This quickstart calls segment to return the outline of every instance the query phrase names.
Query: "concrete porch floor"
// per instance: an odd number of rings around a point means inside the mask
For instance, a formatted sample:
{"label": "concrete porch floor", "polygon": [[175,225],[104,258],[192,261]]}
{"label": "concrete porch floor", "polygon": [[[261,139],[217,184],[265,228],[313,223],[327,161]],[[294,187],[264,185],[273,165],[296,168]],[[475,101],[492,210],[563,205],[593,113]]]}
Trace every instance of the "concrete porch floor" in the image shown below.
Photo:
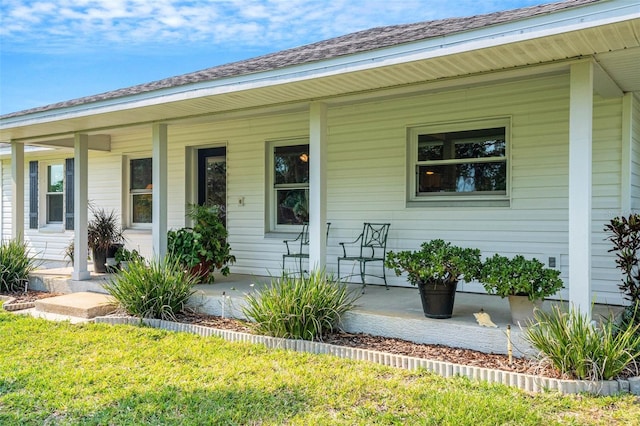
{"label": "concrete porch floor", "polygon": [[[507,326],[511,322],[508,301],[492,295],[457,292],[452,319],[432,319],[424,317],[418,291],[415,287],[391,287],[387,291],[383,285],[368,285],[356,303],[355,308],[344,316],[342,327],[347,332],[362,333],[399,338],[420,343],[438,344],[471,349],[492,353],[507,353]],[[234,274],[225,277],[216,275],[215,283],[196,285],[196,291],[189,304],[198,311],[209,314],[228,317],[244,318],[242,311],[247,293],[253,292],[270,282],[271,277]],[[91,280],[75,281],[70,278],[71,268],[37,270],[31,277],[29,289],[61,293],[90,292],[106,293],[101,284],[111,278],[111,274],[92,274]],[[520,356],[533,354],[532,350],[522,337],[522,330],[516,325],[512,325],[511,332],[514,354]],[[477,323],[473,314],[481,309],[490,314],[492,321],[499,327],[495,328],[480,327]],[[619,312],[621,307],[602,305],[594,305],[593,318]],[[361,284],[349,284],[349,289],[360,295]],[[546,301],[542,308],[547,310],[552,302]]]}

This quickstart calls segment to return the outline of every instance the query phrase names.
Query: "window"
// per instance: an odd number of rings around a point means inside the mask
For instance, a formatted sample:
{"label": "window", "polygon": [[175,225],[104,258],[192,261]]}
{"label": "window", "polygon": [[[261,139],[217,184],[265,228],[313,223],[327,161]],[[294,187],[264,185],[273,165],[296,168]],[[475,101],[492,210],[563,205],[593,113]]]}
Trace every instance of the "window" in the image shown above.
{"label": "window", "polygon": [[508,168],[507,142],[508,127],[504,120],[494,121],[463,125],[425,127],[410,129],[410,157],[412,164],[410,169],[413,176],[409,177],[411,188],[411,200],[415,201],[452,199],[476,199],[507,198]]}
{"label": "window", "polygon": [[47,165],[46,184],[46,192],[45,196],[46,202],[46,224],[62,224],[64,216],[64,168],[62,163],[59,164],[51,164]]}
{"label": "window", "polygon": [[40,162],[36,160],[29,162],[29,229],[40,229],[48,231],[74,230],[74,158],[68,158],[64,160]]}
{"label": "window", "polygon": [[140,159],[131,159],[129,162],[129,183],[130,224],[135,227],[137,225],[147,225],[152,223],[152,158],[142,158]]}
{"label": "window", "polygon": [[309,179],[309,147],[308,142],[288,145],[274,144],[272,152],[271,179],[273,191],[271,200],[272,210],[272,228],[276,229],[294,225],[300,225],[309,220],[308,205]]}

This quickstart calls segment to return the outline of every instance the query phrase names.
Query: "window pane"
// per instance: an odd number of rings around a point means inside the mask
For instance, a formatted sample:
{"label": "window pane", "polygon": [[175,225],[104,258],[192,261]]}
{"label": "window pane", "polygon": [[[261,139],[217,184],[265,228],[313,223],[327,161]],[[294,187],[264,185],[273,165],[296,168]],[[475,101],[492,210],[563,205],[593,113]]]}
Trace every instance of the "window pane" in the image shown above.
{"label": "window pane", "polygon": [[506,153],[506,145],[505,128],[496,128],[440,133],[418,135],[418,161],[428,161],[452,159],[485,158],[490,157],[505,157]]}
{"label": "window pane", "polygon": [[146,158],[144,159],[138,159],[130,160],[130,189],[134,190],[147,189],[152,189],[152,158]]}
{"label": "window pane", "polygon": [[308,189],[293,189],[289,190],[277,190],[277,225],[292,225],[301,224],[309,221],[308,206]]}
{"label": "window pane", "polygon": [[464,159],[469,158],[503,157],[505,156],[506,150],[505,152],[506,144],[504,138],[497,137],[494,139],[487,139],[456,142],[455,149],[456,158]]}
{"label": "window pane", "polygon": [[210,206],[216,206],[219,210],[223,223],[226,223],[226,164],[225,157],[206,157],[205,184],[205,205]]}
{"label": "window pane", "polygon": [[458,164],[430,166],[419,166],[417,176],[417,193],[439,192],[462,193],[466,192],[497,191],[506,191],[506,162],[501,161],[499,162]]}
{"label": "window pane", "polygon": [[274,152],[274,183],[277,185],[281,184],[302,183],[309,183],[309,167],[308,163],[309,157],[309,149],[307,144],[302,145],[275,147]]}
{"label": "window pane", "polygon": [[439,142],[435,141],[428,135],[419,135],[418,150],[418,161],[441,160],[443,159],[443,153],[444,147],[443,142]]}
{"label": "window pane", "polygon": [[133,223],[152,223],[152,194],[132,194],[132,219]]}
{"label": "window pane", "polygon": [[47,194],[46,198],[47,202],[47,223],[61,223],[63,220],[63,194],[53,193],[55,194]]}
{"label": "window pane", "polygon": [[50,165],[47,167],[48,175],[47,188],[47,192],[58,192],[63,193],[63,186],[64,170],[62,164],[57,164],[55,165]]}

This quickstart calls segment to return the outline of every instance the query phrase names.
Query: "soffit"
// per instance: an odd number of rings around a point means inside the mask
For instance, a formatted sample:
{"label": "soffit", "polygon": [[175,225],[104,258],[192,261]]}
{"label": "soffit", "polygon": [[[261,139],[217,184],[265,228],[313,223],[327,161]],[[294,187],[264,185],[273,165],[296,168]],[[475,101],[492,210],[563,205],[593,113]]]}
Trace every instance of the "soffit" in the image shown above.
{"label": "soffit", "polygon": [[592,56],[623,91],[640,91],[640,18],[601,26],[473,50],[456,52],[442,55],[435,51],[402,63],[352,71],[342,70],[338,73],[313,73],[259,85],[223,86],[211,94],[200,95],[201,91],[185,89],[184,93],[135,103],[124,97],[121,104],[114,104],[109,108],[85,109],[75,116],[63,110],[49,115],[46,122],[26,117],[17,126],[0,130],[0,140],[22,140],[49,135],[60,135],[83,131],[97,131],[101,129],[162,121],[171,121],[238,111],[258,111],[263,107],[299,108],[301,104],[316,100],[339,103],[342,96],[360,94],[369,99],[385,95],[383,89],[404,87],[431,82],[452,81],[459,78],[525,67],[526,74],[534,76],[543,68],[536,65],[558,62],[568,64],[567,60]]}

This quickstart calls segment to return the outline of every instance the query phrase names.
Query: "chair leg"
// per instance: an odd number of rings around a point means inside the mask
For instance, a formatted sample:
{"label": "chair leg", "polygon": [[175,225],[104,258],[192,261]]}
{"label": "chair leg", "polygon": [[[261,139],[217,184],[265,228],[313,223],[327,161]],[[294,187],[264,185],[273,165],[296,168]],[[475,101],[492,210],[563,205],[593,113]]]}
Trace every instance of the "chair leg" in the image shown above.
{"label": "chair leg", "polygon": [[360,273],[362,285],[362,294],[366,293],[365,292],[366,282],[365,284],[366,266],[366,262],[361,262],[363,261],[359,262],[360,269]]}
{"label": "chair leg", "polygon": [[385,284],[386,290],[390,290],[389,289],[387,282],[386,275],[386,270],[384,266],[384,265],[382,266],[383,272],[383,279]]}

